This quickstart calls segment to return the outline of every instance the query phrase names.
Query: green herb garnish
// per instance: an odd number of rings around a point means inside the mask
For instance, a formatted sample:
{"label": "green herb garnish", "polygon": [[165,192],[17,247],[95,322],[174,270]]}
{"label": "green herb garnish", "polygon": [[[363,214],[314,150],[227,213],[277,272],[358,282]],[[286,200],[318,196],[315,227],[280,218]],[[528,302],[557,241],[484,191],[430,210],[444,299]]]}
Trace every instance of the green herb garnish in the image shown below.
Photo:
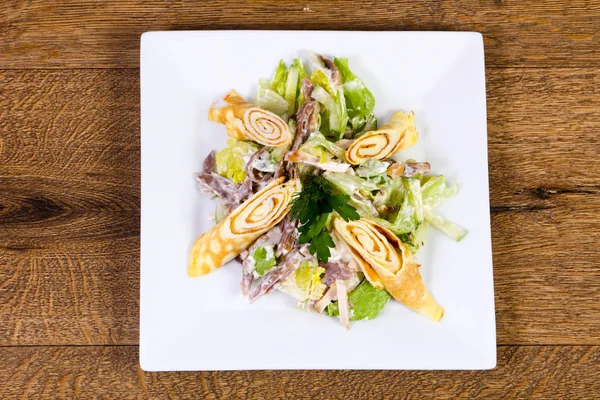
{"label": "green herb garnish", "polygon": [[310,242],[309,250],[312,255],[316,254],[318,261],[327,262],[331,254],[329,249],[335,247],[333,240],[325,228],[330,213],[335,211],[346,221],[360,219],[359,215],[355,208],[348,203],[351,198],[347,195],[333,193],[333,188],[330,182],[322,176],[309,175],[303,184],[303,189],[294,199],[291,209],[291,216],[302,223],[299,229],[300,235],[299,240],[301,244]]}

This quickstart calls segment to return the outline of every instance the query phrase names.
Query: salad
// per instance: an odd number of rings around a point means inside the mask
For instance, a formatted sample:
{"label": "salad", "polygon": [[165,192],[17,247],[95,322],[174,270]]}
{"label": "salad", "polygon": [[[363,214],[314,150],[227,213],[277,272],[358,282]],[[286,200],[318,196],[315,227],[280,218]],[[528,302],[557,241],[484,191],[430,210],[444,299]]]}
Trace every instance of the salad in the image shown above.
{"label": "salad", "polygon": [[294,298],[300,308],[336,318],[348,329],[351,321],[375,319],[392,298],[432,320],[440,321],[444,311],[424,285],[414,257],[422,248],[428,226],[438,229],[458,242],[467,232],[438,214],[435,208],[456,193],[457,185],[447,185],[444,176],[432,176],[428,161],[405,159],[401,151],[418,142],[413,112],[394,111],[390,119],[380,124],[374,112],[375,99],[363,81],[351,71],[347,59],[310,54],[305,60],[296,57],[290,65],[281,60],[271,79],[260,79],[252,104],[234,90],[225,95],[222,108],[213,104],[209,110],[209,120],[224,124],[228,135],[227,147],[209,154],[196,178],[202,191],[212,194],[216,200],[215,225],[196,240],[190,253],[188,275],[194,277],[205,275],[235,258],[241,265],[241,290],[251,303],[276,289]]}

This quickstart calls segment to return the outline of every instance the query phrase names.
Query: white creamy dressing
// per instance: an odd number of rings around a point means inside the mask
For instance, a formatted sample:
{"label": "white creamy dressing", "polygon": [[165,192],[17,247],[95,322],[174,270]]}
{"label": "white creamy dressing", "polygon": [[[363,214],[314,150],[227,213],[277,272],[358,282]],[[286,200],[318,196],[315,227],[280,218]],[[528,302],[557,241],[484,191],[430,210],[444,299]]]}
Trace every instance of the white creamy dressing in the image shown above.
{"label": "white creamy dressing", "polygon": [[263,245],[265,246],[261,246],[266,250],[266,259],[270,259],[275,257],[274,252],[274,246],[272,245]]}
{"label": "white creamy dressing", "polygon": [[278,164],[273,161],[268,153],[264,153],[266,154],[254,160],[253,163],[252,168],[264,172],[275,172],[277,169],[277,165]]}
{"label": "white creamy dressing", "polygon": [[340,251],[337,246],[336,247],[330,248],[330,256],[328,262],[333,262],[342,260],[343,256],[343,251]]}
{"label": "white creamy dressing", "polygon": [[343,263],[348,263],[354,259],[348,247],[344,241],[340,238],[336,232],[333,232],[332,237],[336,246],[330,249],[330,256],[329,261],[340,261]]}

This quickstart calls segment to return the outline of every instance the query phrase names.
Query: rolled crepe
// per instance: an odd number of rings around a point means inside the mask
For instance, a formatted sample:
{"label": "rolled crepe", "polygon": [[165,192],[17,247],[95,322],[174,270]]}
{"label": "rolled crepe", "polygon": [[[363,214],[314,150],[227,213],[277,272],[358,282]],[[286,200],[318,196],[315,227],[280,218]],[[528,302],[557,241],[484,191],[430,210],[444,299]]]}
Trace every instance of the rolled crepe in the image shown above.
{"label": "rolled crepe", "polygon": [[442,317],[444,312],[426,288],[422,280],[418,265],[413,263],[411,253],[393,233],[386,228],[369,220],[363,219],[347,222],[337,217],[334,221],[334,229],[349,246],[353,255],[361,267],[367,279],[377,288],[384,288],[397,300],[413,310],[435,321],[439,321]]}
{"label": "rolled crepe", "polygon": [[368,132],[354,141],[349,147],[346,152],[346,157],[349,163],[356,165],[362,164],[372,159],[384,159],[389,157],[403,149],[413,145],[417,142],[418,136],[414,122],[414,113],[407,114],[403,112],[395,112],[387,123],[383,125],[377,130]]}
{"label": "rolled crepe", "polygon": [[283,183],[284,177],[274,180],[265,187],[239,206],[230,214],[220,222],[198,238],[194,244],[190,253],[188,268],[188,276],[195,277],[207,274],[223,265],[234,258],[249,246],[259,237],[279,223],[290,210],[292,196],[301,189],[300,181],[296,179]]}
{"label": "rolled crepe", "polygon": [[251,140],[266,146],[275,147],[282,147],[290,144],[292,139],[292,134],[286,122],[279,116],[271,112],[249,103],[234,90],[231,90],[223,99],[228,105],[221,108],[215,108],[213,103],[209,110],[209,120],[225,124],[228,134],[232,137],[238,140]]}

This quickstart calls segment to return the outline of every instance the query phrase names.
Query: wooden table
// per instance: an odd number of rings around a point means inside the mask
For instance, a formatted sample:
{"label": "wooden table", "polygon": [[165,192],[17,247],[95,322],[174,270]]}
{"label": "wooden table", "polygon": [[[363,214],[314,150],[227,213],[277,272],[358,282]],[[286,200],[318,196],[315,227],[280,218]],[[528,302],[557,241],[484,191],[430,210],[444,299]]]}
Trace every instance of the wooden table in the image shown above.
{"label": "wooden table", "polygon": [[[245,398],[479,398],[600,398],[600,4],[599,0],[373,1],[205,1],[76,1],[4,0],[0,16],[0,398]],[[497,320],[498,368],[481,372],[342,371],[145,373],[138,366],[140,179],[139,38],[143,31],[178,29],[466,30],[483,32],[486,49],[491,204]]]}

